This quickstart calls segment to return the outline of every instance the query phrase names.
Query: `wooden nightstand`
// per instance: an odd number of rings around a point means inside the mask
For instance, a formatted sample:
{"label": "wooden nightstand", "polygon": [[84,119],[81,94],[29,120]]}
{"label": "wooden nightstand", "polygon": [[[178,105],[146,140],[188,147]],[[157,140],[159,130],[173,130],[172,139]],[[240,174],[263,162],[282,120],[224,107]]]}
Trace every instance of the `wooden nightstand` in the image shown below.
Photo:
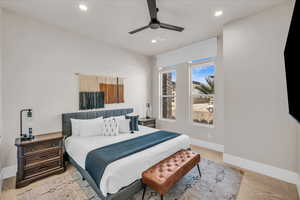
{"label": "wooden nightstand", "polygon": [[144,118],[139,118],[138,123],[140,125],[149,127],[154,128],[156,128],[156,119],[154,118],[148,118],[150,119]]}
{"label": "wooden nightstand", "polygon": [[18,168],[16,178],[16,189],[27,185],[37,180],[51,175],[60,173],[64,172],[65,168],[63,158],[63,137],[61,132],[57,133],[52,133],[41,135],[35,136],[35,139],[28,141],[21,141],[19,137],[15,141],[15,145],[17,146]]}

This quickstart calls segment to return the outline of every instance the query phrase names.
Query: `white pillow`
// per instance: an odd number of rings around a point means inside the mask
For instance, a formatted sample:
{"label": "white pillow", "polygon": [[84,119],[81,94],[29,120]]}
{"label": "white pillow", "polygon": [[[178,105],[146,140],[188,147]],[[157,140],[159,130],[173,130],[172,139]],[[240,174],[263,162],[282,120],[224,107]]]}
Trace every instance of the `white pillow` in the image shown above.
{"label": "white pillow", "polygon": [[125,115],[121,115],[123,116],[111,117],[113,118],[119,122],[121,120],[125,120]]}
{"label": "white pillow", "polygon": [[77,136],[86,136],[84,137],[91,136],[102,135],[103,129],[103,119],[102,117],[98,117],[100,118],[85,120],[71,119],[72,127],[72,135]]}
{"label": "white pillow", "polygon": [[125,120],[120,120],[119,123],[119,132],[122,133],[131,133],[130,128],[130,119],[123,119]]}
{"label": "white pillow", "polygon": [[125,116],[126,115],[122,115],[120,116],[110,117],[113,118],[118,122],[119,126],[119,130],[118,130],[120,134],[120,123],[121,121],[126,119]]}
{"label": "white pillow", "polygon": [[80,123],[82,120],[75,119],[71,119],[72,134],[74,136],[79,136],[80,134]]}
{"label": "white pillow", "polygon": [[103,128],[103,135],[106,136],[114,136],[118,135],[119,129],[119,124],[118,120],[117,120],[113,117],[109,117],[111,118],[106,118],[102,121],[104,121]]}

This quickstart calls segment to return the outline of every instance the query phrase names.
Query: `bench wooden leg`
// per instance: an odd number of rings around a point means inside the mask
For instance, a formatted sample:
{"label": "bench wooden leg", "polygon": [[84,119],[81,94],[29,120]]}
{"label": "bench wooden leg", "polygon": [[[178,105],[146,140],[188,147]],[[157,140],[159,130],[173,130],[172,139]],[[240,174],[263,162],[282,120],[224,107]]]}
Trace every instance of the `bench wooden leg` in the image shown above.
{"label": "bench wooden leg", "polygon": [[147,185],[144,185],[143,195],[142,196],[142,200],[144,200],[144,198],[146,191]]}
{"label": "bench wooden leg", "polygon": [[199,165],[198,163],[197,166],[199,173],[201,179],[202,176]]}
{"label": "bench wooden leg", "polygon": [[163,200],[163,195],[161,195],[161,200]]}

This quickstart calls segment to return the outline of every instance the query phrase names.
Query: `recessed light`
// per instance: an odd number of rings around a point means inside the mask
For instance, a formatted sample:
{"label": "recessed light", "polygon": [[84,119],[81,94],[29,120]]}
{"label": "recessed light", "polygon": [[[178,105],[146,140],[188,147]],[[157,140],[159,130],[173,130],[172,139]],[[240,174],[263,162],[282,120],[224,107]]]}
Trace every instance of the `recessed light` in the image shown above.
{"label": "recessed light", "polygon": [[80,10],[86,12],[88,10],[88,6],[86,4],[82,3],[81,2],[78,6]]}
{"label": "recessed light", "polygon": [[157,43],[157,40],[156,39],[152,39],[151,42],[153,43]]}
{"label": "recessed light", "polygon": [[214,15],[216,16],[214,17],[218,17],[222,15],[223,15],[223,11],[221,10],[217,10],[219,11],[216,11]]}

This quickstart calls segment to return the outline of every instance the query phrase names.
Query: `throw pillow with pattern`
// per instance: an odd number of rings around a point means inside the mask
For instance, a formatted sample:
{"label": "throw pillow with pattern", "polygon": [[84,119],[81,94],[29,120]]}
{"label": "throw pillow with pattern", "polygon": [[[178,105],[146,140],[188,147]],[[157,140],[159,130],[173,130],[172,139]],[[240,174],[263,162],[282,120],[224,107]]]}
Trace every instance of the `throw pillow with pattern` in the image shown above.
{"label": "throw pillow with pattern", "polygon": [[105,118],[104,120],[103,131],[103,135],[106,136],[114,136],[118,135],[119,131],[119,124],[117,120],[111,117],[109,118]]}

